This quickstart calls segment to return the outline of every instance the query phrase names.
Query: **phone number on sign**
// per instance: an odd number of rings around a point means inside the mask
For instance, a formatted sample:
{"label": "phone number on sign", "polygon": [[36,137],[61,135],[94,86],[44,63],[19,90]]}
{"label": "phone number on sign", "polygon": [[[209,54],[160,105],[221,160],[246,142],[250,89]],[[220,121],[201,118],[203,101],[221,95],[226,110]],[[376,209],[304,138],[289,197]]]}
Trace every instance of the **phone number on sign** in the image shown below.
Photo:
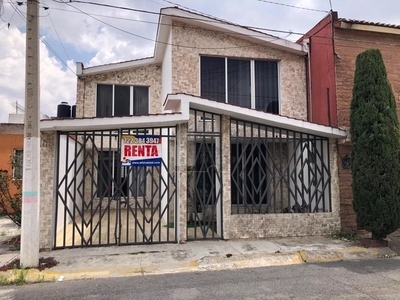
{"label": "phone number on sign", "polygon": [[138,137],[127,137],[122,139],[125,144],[158,144],[160,139],[159,137]]}

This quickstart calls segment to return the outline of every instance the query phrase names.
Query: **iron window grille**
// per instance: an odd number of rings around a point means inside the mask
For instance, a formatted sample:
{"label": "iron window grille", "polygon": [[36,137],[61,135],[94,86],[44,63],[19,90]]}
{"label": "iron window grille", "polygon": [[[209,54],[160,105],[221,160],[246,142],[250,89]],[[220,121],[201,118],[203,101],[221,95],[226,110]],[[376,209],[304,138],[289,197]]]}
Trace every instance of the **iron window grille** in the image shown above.
{"label": "iron window grille", "polygon": [[245,121],[231,119],[231,214],[282,213],[304,213],[331,212],[331,182],[329,148],[329,139],[323,137]]}

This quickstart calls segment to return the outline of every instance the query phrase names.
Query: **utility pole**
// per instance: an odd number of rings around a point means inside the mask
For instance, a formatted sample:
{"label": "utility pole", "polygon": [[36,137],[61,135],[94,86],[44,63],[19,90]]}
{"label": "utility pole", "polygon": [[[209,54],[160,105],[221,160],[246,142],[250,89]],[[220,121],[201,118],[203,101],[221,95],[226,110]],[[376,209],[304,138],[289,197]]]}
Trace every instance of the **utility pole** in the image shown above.
{"label": "utility pole", "polygon": [[40,57],[39,46],[39,18],[38,20],[39,9],[38,0],[27,0],[27,6],[26,29],[26,56],[25,91],[24,141],[23,170],[22,201],[21,241],[20,256],[21,267],[37,267],[39,264],[39,234],[40,190],[40,130],[39,126],[40,90],[40,74],[39,61]]}

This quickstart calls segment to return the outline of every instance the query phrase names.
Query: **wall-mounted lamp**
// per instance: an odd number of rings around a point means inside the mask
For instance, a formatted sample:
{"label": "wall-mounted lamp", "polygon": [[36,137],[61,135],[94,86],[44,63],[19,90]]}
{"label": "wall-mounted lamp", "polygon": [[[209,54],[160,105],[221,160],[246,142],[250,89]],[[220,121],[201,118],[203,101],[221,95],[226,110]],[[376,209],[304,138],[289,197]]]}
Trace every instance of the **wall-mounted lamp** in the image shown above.
{"label": "wall-mounted lamp", "polygon": [[345,157],[342,157],[342,168],[345,169],[349,169],[351,168],[350,163],[350,158],[347,154]]}

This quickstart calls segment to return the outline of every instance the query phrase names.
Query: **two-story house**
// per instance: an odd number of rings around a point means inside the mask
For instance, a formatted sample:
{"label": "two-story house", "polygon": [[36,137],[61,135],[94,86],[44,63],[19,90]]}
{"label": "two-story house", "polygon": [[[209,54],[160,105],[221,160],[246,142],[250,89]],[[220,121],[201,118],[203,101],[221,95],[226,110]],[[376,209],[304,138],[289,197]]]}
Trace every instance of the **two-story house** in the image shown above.
{"label": "two-story house", "polygon": [[[337,12],[332,12],[323,19],[297,42],[308,47],[308,72],[309,76],[308,85],[309,96],[308,98],[309,116],[308,120],[315,123],[343,128],[350,129],[350,105],[352,94],[356,58],[359,53],[371,48],[380,49],[384,60],[388,76],[396,99],[400,98],[400,75],[398,71],[400,59],[400,54],[398,50],[400,46],[400,26],[380,23],[339,18]],[[351,174],[350,167],[351,142],[349,137],[338,142],[338,165],[340,192],[340,210],[342,229],[352,231],[357,229],[354,210],[352,204]]]}
{"label": "two-story house", "polygon": [[77,63],[78,88],[75,118],[45,120],[41,122],[42,138],[41,233],[40,248],[58,248],[88,246],[175,242],[204,239],[223,239],[318,235],[329,234],[340,229],[336,140],[346,138],[346,131],[307,121],[306,54],[302,45],[231,23],[176,8],[161,9],[154,56],[148,58],[86,68]]}

